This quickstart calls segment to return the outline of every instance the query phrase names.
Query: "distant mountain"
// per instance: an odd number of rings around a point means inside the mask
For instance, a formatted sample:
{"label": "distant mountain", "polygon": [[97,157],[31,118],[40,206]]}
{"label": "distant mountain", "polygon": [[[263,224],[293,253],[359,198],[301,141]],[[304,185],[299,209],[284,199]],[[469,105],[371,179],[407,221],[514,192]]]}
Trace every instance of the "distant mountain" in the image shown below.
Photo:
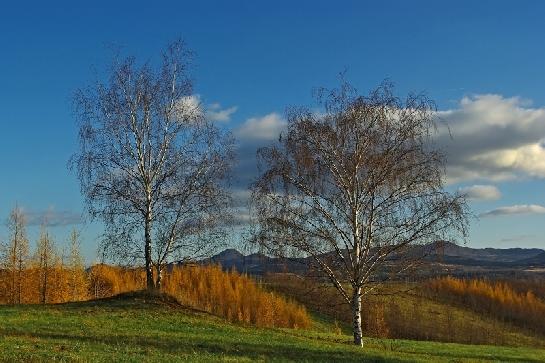
{"label": "distant mountain", "polygon": [[[514,270],[532,267],[545,267],[545,250],[534,248],[529,249],[519,248],[498,249],[492,248],[485,248],[481,249],[467,247],[444,241],[439,241],[428,245],[415,247],[411,254],[418,255],[427,255],[426,259],[432,264],[439,266],[446,271],[455,271],[459,273],[492,270],[496,271],[500,269]],[[267,272],[284,272],[301,273],[306,272],[309,260],[305,258],[298,258],[292,259],[271,257],[263,254],[256,253],[248,255],[244,255],[235,249],[227,249],[216,255],[199,261],[200,264],[221,264],[224,269],[229,270],[234,268],[238,271],[255,275],[261,275]]]}
{"label": "distant mountain", "polygon": [[247,273],[254,275],[261,275],[267,272],[302,272],[306,270],[306,264],[304,259],[292,259],[274,258],[258,253],[248,255],[244,255],[235,249],[227,249],[207,259],[200,260],[199,264],[219,264],[226,270],[235,269],[240,272]]}
{"label": "distant mountain", "polygon": [[241,260],[245,257],[242,253],[235,249],[227,249],[210,258],[208,262],[213,263],[221,263],[224,267],[228,266],[235,265]]}
{"label": "distant mountain", "polygon": [[435,243],[435,255],[439,257],[443,256],[449,258],[453,261],[458,261],[471,260],[485,262],[512,263],[518,261],[532,258],[540,254],[545,252],[544,250],[535,248],[528,249],[522,248],[513,248],[503,249],[487,248],[479,249],[461,246],[450,242],[444,242],[440,241]]}

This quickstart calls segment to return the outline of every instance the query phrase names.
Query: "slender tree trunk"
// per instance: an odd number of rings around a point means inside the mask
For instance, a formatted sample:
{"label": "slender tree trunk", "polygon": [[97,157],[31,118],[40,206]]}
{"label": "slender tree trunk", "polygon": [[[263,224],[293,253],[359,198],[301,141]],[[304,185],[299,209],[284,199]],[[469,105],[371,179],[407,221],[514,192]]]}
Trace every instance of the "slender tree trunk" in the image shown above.
{"label": "slender tree trunk", "polygon": [[16,294],[16,288],[17,290],[16,284],[17,274],[15,265],[13,265],[12,276],[10,296],[11,303],[15,304],[17,303]]}
{"label": "slender tree trunk", "polygon": [[153,268],[151,252],[151,217],[149,211],[146,216],[145,225],[145,262],[146,274],[147,290],[150,291],[155,290],[155,286],[153,276]]}
{"label": "slender tree trunk", "polygon": [[41,303],[44,304],[46,303],[47,298],[47,294],[48,276],[48,266],[46,265],[44,269],[44,277],[42,289]]}
{"label": "slender tree trunk", "polygon": [[14,241],[13,243],[11,267],[12,269],[12,281],[10,294],[10,298],[12,303],[15,304],[17,303],[17,237],[18,239],[17,225],[16,227]]}
{"label": "slender tree trunk", "polygon": [[362,337],[362,326],[361,311],[362,307],[361,298],[361,287],[354,287],[353,290],[352,304],[353,320],[353,328],[354,344],[359,346],[363,346]]}
{"label": "slender tree trunk", "polygon": [[18,284],[17,288],[18,300],[18,304],[21,304],[22,298],[21,299],[22,293],[22,262],[23,261],[19,260],[18,273]]}

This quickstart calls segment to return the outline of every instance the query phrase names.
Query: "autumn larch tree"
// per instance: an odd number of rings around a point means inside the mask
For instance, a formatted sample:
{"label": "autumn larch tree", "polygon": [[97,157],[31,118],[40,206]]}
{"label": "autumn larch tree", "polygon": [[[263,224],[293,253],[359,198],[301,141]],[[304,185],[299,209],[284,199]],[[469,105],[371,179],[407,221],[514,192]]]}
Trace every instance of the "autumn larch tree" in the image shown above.
{"label": "autumn larch tree", "polygon": [[47,230],[45,224],[41,230],[37,245],[35,257],[36,268],[38,275],[38,284],[39,302],[42,304],[46,304],[51,299],[47,299],[57,291],[52,291],[51,287],[53,286],[54,274],[58,257],[54,243]]}
{"label": "autumn larch tree", "polygon": [[10,290],[9,299],[10,303],[18,304],[22,303],[23,291],[26,276],[25,273],[28,267],[29,257],[29,242],[26,233],[26,218],[21,208],[17,206],[11,211],[7,223],[10,234],[10,238],[7,251],[6,262],[6,269],[9,274],[10,281],[8,285]]}
{"label": "autumn larch tree", "polygon": [[106,81],[99,81],[93,86],[77,91],[75,101],[79,125],[80,150],[72,158],[71,165],[76,169],[91,216],[101,218],[107,228],[103,244],[108,256],[116,256],[126,260],[143,260],[145,265],[148,290],[160,289],[162,268],[169,259],[180,259],[206,254],[222,237],[216,233],[229,215],[227,208],[231,200],[226,187],[234,158],[234,144],[231,136],[206,119],[205,114],[192,95],[192,82],[189,76],[191,54],[182,41],[176,41],[165,49],[159,66],[149,62],[139,65],[133,57],[114,60]]}
{"label": "autumn larch tree", "polygon": [[84,262],[80,252],[80,235],[77,230],[73,229],[70,235],[70,249],[68,265],[70,274],[68,278],[68,293],[70,301],[79,301],[83,300],[87,297],[88,283],[85,270]]}
{"label": "autumn larch tree", "polygon": [[312,263],[313,267],[325,275],[352,308],[354,343],[362,346],[362,296],[376,288],[376,284],[414,266],[416,246],[465,233],[466,219],[464,197],[450,194],[443,189],[445,159],[433,142],[435,130],[434,105],[423,95],[409,95],[404,101],[393,95],[393,86],[386,82],[366,96],[361,96],[345,81],[338,90],[318,92],[319,111],[295,107],[287,112],[288,125],[278,144],[258,150],[259,177],[253,187],[252,204],[258,221],[255,242],[272,254],[305,256]]}

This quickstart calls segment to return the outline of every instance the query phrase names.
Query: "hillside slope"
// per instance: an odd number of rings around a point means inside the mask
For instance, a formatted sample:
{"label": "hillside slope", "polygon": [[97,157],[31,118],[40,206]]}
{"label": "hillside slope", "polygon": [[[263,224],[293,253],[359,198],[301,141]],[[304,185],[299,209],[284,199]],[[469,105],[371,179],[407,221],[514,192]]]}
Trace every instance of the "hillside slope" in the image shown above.
{"label": "hillside slope", "polygon": [[545,356],[545,350],[486,346],[475,346],[394,340],[366,339],[364,350],[351,346],[349,335],[324,333],[329,327],[317,326],[314,330],[260,329],[230,324],[216,317],[184,308],[169,299],[157,300],[135,296],[83,303],[42,306],[0,306],[0,361],[10,362],[71,361],[86,361],[103,362],[180,361],[184,360],[208,362],[221,360],[238,361],[385,361],[397,362],[434,361],[510,361],[541,362]]}
{"label": "hillside slope", "polygon": [[[363,327],[365,335],[387,338],[411,339],[468,344],[486,344],[508,346],[524,346],[545,348],[545,338],[536,332],[508,322],[480,311],[475,311],[466,305],[439,297],[417,284],[405,283],[392,283],[382,286],[378,294],[365,297],[363,304]],[[306,306],[310,311],[314,311],[347,324],[351,323],[351,310],[334,288],[328,284],[317,284],[290,274],[269,274],[265,280],[266,286]]]}

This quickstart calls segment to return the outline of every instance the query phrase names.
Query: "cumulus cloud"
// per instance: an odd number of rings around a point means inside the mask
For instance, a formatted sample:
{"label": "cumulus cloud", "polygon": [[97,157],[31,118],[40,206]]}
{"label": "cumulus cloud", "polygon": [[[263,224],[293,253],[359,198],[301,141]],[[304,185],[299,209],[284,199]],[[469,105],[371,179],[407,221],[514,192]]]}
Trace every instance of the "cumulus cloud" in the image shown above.
{"label": "cumulus cloud", "polygon": [[[501,196],[500,190],[492,184],[501,181],[523,179],[530,177],[545,178],[545,107],[534,107],[529,101],[516,97],[510,98],[492,94],[464,97],[457,106],[449,110],[438,111],[437,116],[440,121],[439,132],[436,139],[438,147],[447,154],[447,182],[451,184],[462,183],[470,185],[458,190],[474,200],[498,200]],[[281,132],[286,128],[288,122],[279,114],[274,112],[263,116],[248,119],[233,131],[239,142],[239,169],[237,175],[241,178],[240,186],[244,188],[257,176],[255,153],[258,147],[267,145],[276,140]],[[541,213],[541,205],[516,205],[487,212],[480,215],[485,217],[510,214],[533,213]],[[217,104],[216,109],[222,108]]]}
{"label": "cumulus cloud", "polygon": [[[466,182],[474,182],[477,187],[467,190],[470,198],[490,200],[499,198],[500,193],[491,186],[482,187],[491,182],[521,179],[530,177],[545,178],[545,108],[534,107],[526,100],[516,97],[509,98],[492,94],[464,97],[456,108],[437,112],[437,116],[440,121],[439,133],[436,140],[438,146],[447,154],[447,183],[452,184]],[[272,113],[259,117],[250,118],[233,131],[240,143],[240,155],[244,158],[249,155],[255,165],[255,149],[277,139],[288,123],[279,113]],[[215,105],[216,109],[220,109],[220,105]]]}
{"label": "cumulus cloud", "polygon": [[256,153],[260,147],[268,146],[272,143],[277,140],[280,134],[287,127],[287,122],[280,114],[273,112],[262,116],[250,118],[232,131],[238,142],[238,162],[234,173],[235,177],[235,181],[233,191],[233,199],[235,210],[234,225],[239,226],[247,226],[250,220],[248,206],[248,202],[250,194],[248,188],[258,175]]}
{"label": "cumulus cloud", "polygon": [[207,107],[206,114],[207,119],[211,121],[218,122],[228,122],[231,120],[231,116],[238,110],[237,106],[230,107],[225,109],[223,109],[219,103],[213,103]]}
{"label": "cumulus cloud", "polygon": [[527,177],[536,177],[545,178],[545,108],[539,108],[531,107],[529,102],[516,97],[512,98],[505,98],[499,95],[479,95],[463,98],[456,109],[437,112],[438,117],[449,127],[441,127],[437,141],[439,146],[446,151],[448,166],[447,170],[449,183],[474,180],[493,181],[510,180]]}
{"label": "cumulus cloud", "polygon": [[282,130],[286,127],[287,123],[285,119],[281,117],[278,113],[271,113],[261,117],[256,117],[246,120],[240,127],[235,130],[235,136],[241,140],[250,141],[269,141],[277,139]]}
{"label": "cumulus cloud", "polygon": [[467,199],[478,200],[496,200],[501,198],[501,193],[497,187],[492,185],[471,185],[473,186],[464,187],[459,189],[459,193],[466,195]]}
{"label": "cumulus cloud", "polygon": [[178,100],[175,106],[175,111],[179,119],[192,119],[204,116],[210,121],[217,122],[228,122],[231,120],[231,116],[239,109],[235,106],[223,109],[220,103],[215,103],[205,106],[202,101],[201,96],[197,94],[189,96],[183,97]]}
{"label": "cumulus cloud", "polygon": [[479,217],[493,217],[507,215],[533,214],[545,214],[545,207],[538,205],[533,204],[531,205],[517,205],[501,207],[488,211],[479,215]]}
{"label": "cumulus cloud", "polygon": [[178,120],[192,120],[199,117],[203,115],[202,103],[199,95],[192,95],[178,99],[174,107],[175,114]]}

